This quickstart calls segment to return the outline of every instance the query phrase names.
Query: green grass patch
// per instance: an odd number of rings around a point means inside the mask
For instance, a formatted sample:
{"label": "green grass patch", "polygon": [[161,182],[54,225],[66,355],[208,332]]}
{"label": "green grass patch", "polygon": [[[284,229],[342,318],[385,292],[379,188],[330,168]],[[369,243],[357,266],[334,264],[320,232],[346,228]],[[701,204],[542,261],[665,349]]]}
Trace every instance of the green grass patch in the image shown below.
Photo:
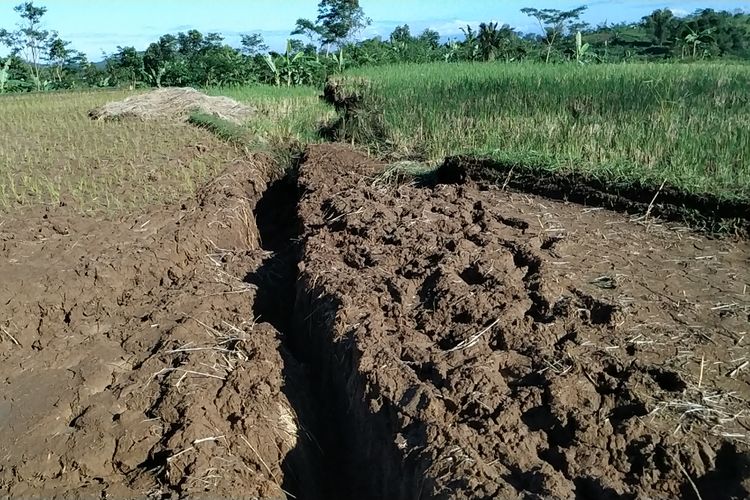
{"label": "green grass patch", "polygon": [[261,85],[253,86],[215,88],[205,91],[210,95],[223,95],[251,105],[258,111],[254,117],[240,127],[232,125],[214,117],[194,117],[197,125],[209,128],[221,137],[234,143],[243,145],[250,150],[266,152],[274,158],[280,167],[285,168],[292,165],[307,144],[323,142],[320,131],[335,118],[336,114],[333,108],[320,99],[321,90],[311,87],[277,87]]}
{"label": "green grass patch", "polygon": [[256,85],[254,86],[218,88],[206,90],[209,95],[222,95],[250,104],[256,108],[258,114],[244,125],[254,138],[255,147],[274,146],[291,142],[304,144],[323,141],[318,131],[335,117],[335,110],[320,99],[321,90],[311,87],[279,87]]}
{"label": "green grass patch", "polygon": [[357,104],[359,110],[347,114],[346,133],[355,139],[379,149],[380,153],[435,162],[456,154],[486,155],[499,161],[560,172],[573,171],[601,180],[626,183],[638,180],[658,187],[663,181],[690,194],[709,193],[724,199],[748,199],[750,189],[750,66],[726,64],[641,64],[584,66],[570,65],[437,63],[366,68],[351,72],[350,76],[368,79],[367,91]]}
{"label": "green grass patch", "polygon": [[252,139],[249,134],[249,130],[245,127],[238,125],[211,114],[197,112],[191,114],[188,121],[192,124],[210,131],[223,140],[237,144],[245,144]]}

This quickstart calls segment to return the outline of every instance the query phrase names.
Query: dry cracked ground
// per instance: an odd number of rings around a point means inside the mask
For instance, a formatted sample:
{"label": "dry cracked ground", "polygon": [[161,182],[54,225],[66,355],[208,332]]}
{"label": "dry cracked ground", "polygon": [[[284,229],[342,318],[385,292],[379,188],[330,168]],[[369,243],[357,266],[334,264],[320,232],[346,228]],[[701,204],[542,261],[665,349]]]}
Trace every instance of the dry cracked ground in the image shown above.
{"label": "dry cracked ground", "polygon": [[750,248],[745,240],[709,237],[655,221],[635,223],[624,214],[512,192],[467,177],[456,183],[388,184],[379,175],[386,166],[347,147],[329,144],[309,147],[297,168],[282,177],[260,156],[234,158],[223,173],[184,203],[105,223],[56,207],[0,217],[0,496],[48,498],[745,498],[750,494],[749,383]]}

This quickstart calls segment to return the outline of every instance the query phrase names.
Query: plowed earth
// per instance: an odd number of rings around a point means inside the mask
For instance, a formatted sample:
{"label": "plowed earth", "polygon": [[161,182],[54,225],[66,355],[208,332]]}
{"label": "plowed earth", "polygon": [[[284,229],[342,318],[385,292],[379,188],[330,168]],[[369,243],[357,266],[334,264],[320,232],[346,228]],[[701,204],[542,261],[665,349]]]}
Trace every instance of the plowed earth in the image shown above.
{"label": "plowed earth", "polygon": [[149,215],[106,224],[71,215],[60,209],[5,218],[0,229],[0,323],[2,336],[0,418],[0,491],[12,497],[159,498],[181,495],[244,498],[281,498],[282,464],[298,444],[292,387],[305,385],[300,367],[281,347],[280,333],[268,324],[254,321],[257,287],[242,280],[248,272],[260,267],[272,255],[263,249],[252,210],[266,189],[267,175],[261,162],[238,159],[223,175],[201,190],[196,200]]}
{"label": "plowed earth", "polygon": [[622,214],[505,191],[465,175],[460,184],[387,185],[379,175],[384,166],[341,145],[310,146],[298,170],[276,181],[260,159],[239,159],[184,205],[104,224],[57,208],[0,218],[0,494],[13,497],[194,498],[540,498],[744,498],[750,493],[749,384],[750,248],[745,240],[714,239],[655,223],[635,223]]}

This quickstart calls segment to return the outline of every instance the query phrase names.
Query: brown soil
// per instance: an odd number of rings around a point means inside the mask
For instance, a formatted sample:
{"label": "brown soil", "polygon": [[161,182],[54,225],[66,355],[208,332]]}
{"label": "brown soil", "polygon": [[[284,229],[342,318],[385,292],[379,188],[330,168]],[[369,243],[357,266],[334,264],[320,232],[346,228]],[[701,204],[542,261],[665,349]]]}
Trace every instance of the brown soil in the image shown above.
{"label": "brown soil", "polygon": [[311,146],[296,175],[277,179],[262,158],[239,159],[186,204],[106,223],[59,207],[0,218],[0,437],[0,496],[86,498],[285,498],[289,492],[297,498],[589,498],[681,497],[744,498],[750,491],[748,324],[750,320],[750,246],[742,240],[712,239],[658,224],[637,225],[621,214],[492,189],[469,180],[462,184],[384,186],[375,176],[383,166],[341,145]]}
{"label": "brown soil", "polygon": [[71,215],[64,208],[29,212],[0,220],[0,379],[4,381],[0,405],[0,496],[26,497],[168,498],[173,495],[200,497],[202,493],[233,498],[282,498],[291,481],[284,472],[294,468],[299,478],[305,480],[304,464],[316,461],[302,450],[298,412],[306,396],[303,368],[283,349],[281,334],[254,311],[259,288],[243,280],[248,271],[259,270],[273,254],[264,250],[252,210],[265,192],[268,175],[262,161],[250,159],[236,162],[186,205],[112,223]]}
{"label": "brown soil", "polygon": [[663,227],[635,225],[624,215],[466,184],[456,185],[381,187],[370,175],[383,167],[345,148],[325,146],[310,149],[298,176],[303,195],[299,208],[306,232],[298,289],[298,316],[304,319],[297,341],[314,345],[318,361],[328,365],[325,385],[336,388],[333,405],[348,409],[338,428],[347,429],[351,494],[371,498],[650,498],[695,496],[693,483],[705,498],[744,498],[750,491],[750,454],[747,411],[750,396],[747,343],[750,271],[747,242],[709,239]]}
{"label": "brown soil", "polygon": [[486,181],[550,198],[571,201],[581,204],[628,212],[642,217],[646,214],[686,225],[694,229],[710,232],[735,234],[746,237],[750,234],[750,204],[740,200],[725,200],[709,194],[697,195],[666,184],[657,185],[644,181],[604,181],[588,175],[572,172],[556,173],[541,167],[501,162],[487,158],[468,156],[447,157],[438,170],[438,178],[460,183],[469,178],[480,183]]}

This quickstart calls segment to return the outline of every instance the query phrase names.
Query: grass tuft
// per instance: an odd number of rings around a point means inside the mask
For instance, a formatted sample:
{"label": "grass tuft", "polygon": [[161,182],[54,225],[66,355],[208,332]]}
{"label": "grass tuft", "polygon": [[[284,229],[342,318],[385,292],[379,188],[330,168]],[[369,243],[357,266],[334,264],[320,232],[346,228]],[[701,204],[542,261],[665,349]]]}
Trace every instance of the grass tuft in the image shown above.
{"label": "grass tuft", "polygon": [[194,112],[189,117],[188,122],[193,125],[206,129],[213,133],[223,140],[239,145],[247,144],[251,141],[250,132],[247,128],[228,121],[215,115],[201,112]]}

